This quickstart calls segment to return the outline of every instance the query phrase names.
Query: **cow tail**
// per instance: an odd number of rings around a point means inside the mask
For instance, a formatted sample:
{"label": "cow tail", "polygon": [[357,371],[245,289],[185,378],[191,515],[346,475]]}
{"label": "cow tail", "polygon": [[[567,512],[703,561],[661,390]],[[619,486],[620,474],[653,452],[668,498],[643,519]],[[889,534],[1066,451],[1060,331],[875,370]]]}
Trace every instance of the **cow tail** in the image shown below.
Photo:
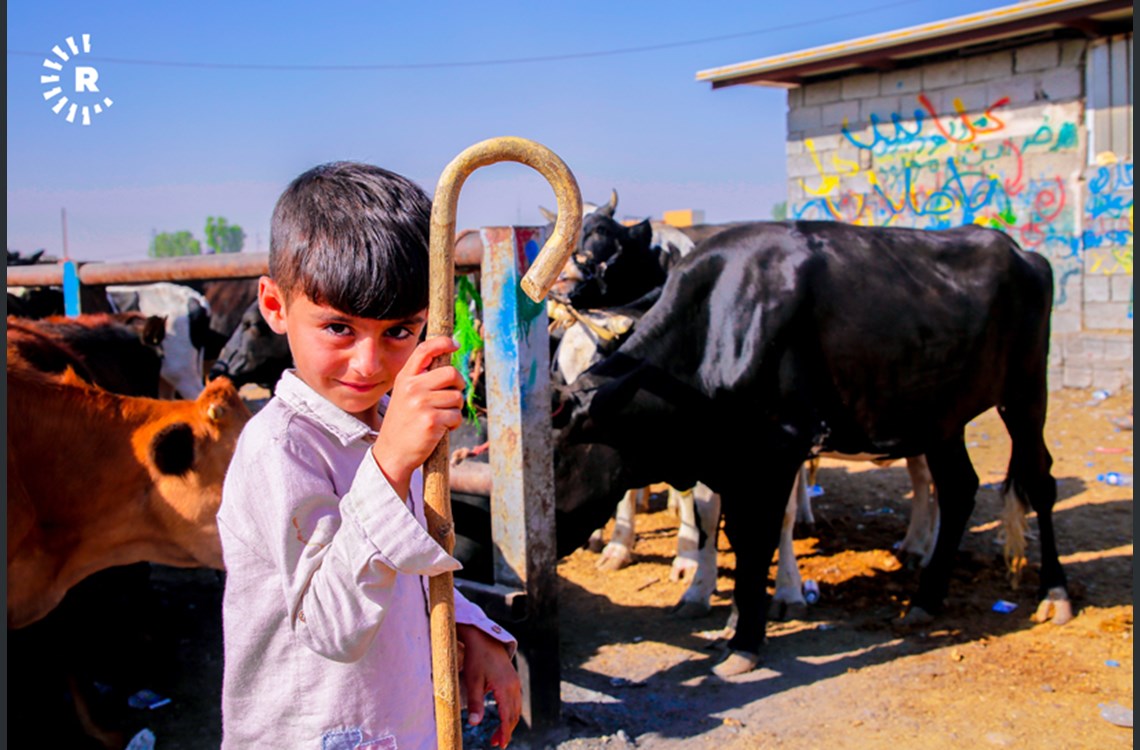
{"label": "cow tail", "polygon": [[1013,474],[1011,461],[1010,473],[1002,484],[1002,495],[1004,503],[1002,514],[1002,531],[1000,535],[1003,545],[1003,555],[1009,575],[1011,587],[1016,590],[1027,562],[1026,554],[1028,529],[1027,514],[1030,508],[1026,493]]}

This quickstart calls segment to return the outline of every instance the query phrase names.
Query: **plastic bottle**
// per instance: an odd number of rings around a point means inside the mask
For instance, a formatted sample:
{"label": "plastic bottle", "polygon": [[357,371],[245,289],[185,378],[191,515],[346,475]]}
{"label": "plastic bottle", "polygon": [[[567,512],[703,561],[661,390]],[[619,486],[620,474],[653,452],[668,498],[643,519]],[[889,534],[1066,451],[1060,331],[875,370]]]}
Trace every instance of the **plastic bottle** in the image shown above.
{"label": "plastic bottle", "polygon": [[821,596],[818,583],[813,579],[803,580],[802,594],[807,604],[811,605],[818,602]]}
{"label": "plastic bottle", "polygon": [[1097,479],[1102,482],[1111,486],[1130,486],[1134,483],[1132,475],[1115,472],[1109,472],[1107,473],[1098,475]]}

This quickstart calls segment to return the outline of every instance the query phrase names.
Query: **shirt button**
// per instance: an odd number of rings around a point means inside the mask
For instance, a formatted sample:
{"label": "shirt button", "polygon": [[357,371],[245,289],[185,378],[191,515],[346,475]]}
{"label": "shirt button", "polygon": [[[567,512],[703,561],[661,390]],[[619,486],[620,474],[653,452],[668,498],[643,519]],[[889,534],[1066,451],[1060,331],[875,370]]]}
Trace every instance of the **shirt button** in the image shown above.
{"label": "shirt button", "polygon": [[502,630],[499,626],[495,625],[494,624],[491,628],[492,632],[496,634],[502,634]]}

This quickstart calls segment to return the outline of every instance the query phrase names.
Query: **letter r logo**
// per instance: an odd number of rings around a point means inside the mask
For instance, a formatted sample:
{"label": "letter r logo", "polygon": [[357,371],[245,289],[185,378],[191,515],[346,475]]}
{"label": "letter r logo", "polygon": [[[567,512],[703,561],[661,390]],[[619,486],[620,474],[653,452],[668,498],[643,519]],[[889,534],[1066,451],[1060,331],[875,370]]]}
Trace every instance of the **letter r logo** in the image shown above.
{"label": "letter r logo", "polygon": [[78,93],[85,91],[94,92],[99,92],[96,82],[98,79],[98,72],[96,68],[87,66],[76,66],[75,71],[75,92]]}

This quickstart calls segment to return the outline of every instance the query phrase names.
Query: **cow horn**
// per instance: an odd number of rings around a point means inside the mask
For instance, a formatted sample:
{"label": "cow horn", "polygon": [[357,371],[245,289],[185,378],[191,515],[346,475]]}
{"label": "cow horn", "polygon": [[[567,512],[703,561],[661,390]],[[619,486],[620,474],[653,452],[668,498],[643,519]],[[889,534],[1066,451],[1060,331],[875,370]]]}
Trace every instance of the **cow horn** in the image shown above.
{"label": "cow horn", "polygon": [[596,213],[612,218],[616,209],[618,198],[616,189],[612,189],[610,198],[608,202],[597,210]]}
{"label": "cow horn", "polygon": [[538,206],[539,210],[543,217],[550,223],[556,222],[557,218],[557,214],[549,210],[542,206]]}
{"label": "cow horn", "polygon": [[611,330],[595,322],[588,316],[582,314],[570,305],[563,305],[564,309],[576,320],[585,326],[596,335],[599,339],[609,342],[614,340],[628,329],[627,325],[624,331],[616,332]]}
{"label": "cow horn", "polygon": [[210,421],[215,422],[219,421],[224,413],[224,409],[221,405],[214,403],[216,404],[210,404],[207,410],[207,417]]}

